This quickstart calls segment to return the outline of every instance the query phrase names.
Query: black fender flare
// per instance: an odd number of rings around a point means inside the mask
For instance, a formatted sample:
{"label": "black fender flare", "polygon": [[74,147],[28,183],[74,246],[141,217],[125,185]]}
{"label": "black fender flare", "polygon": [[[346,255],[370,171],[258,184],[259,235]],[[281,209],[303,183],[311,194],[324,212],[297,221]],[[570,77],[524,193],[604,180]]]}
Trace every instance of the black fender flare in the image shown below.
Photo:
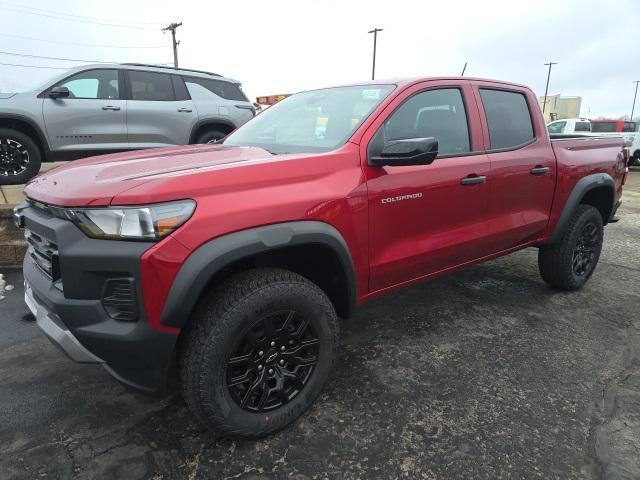
{"label": "black fender flare", "polygon": [[228,127],[233,131],[238,127],[230,121],[231,120],[212,117],[211,118],[203,119],[199,120],[192,128],[189,139],[189,145],[196,141],[196,133],[199,129],[201,127],[209,124],[213,125],[214,124],[224,125]]}
{"label": "black fender flare", "polygon": [[[563,235],[570,217],[586,194],[591,190],[601,187],[606,187],[610,189],[611,195],[611,205],[614,206],[615,202],[615,183],[612,177],[606,173],[596,173],[581,178],[576,184],[568,197],[564,207],[553,232],[550,243],[558,241]],[[610,218],[602,218],[605,225],[609,222]]]}
{"label": "black fender flare", "polygon": [[26,116],[18,114],[4,113],[0,115],[0,121],[5,120],[14,120],[21,121],[29,125],[37,134],[39,143],[42,145],[43,149],[42,153],[43,159],[50,150],[47,138],[42,130],[33,120]]}
{"label": "black fender flare", "polygon": [[347,244],[337,229],[327,223],[316,221],[296,221],[257,227],[225,235],[209,241],[197,248],[187,259],[178,271],[171,287],[161,314],[161,323],[168,326],[182,328],[188,320],[197,302],[211,278],[218,272],[235,261],[260,253],[285,247],[309,244],[321,244],[331,249],[338,256],[347,280],[349,301],[352,309],[355,304],[356,289],[353,263]]}

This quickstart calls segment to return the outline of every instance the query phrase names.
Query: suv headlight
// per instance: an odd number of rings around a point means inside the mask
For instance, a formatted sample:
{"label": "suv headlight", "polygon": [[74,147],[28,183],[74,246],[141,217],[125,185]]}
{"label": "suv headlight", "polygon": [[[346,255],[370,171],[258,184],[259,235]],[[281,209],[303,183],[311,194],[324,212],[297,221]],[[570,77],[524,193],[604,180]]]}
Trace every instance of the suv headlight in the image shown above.
{"label": "suv headlight", "polygon": [[119,240],[145,240],[152,241],[161,239],[175,230],[189,219],[195,210],[196,203],[191,199],[172,202],[138,206],[129,206],[98,208],[69,208],[61,209],[64,216],[76,224],[87,236],[98,239]]}

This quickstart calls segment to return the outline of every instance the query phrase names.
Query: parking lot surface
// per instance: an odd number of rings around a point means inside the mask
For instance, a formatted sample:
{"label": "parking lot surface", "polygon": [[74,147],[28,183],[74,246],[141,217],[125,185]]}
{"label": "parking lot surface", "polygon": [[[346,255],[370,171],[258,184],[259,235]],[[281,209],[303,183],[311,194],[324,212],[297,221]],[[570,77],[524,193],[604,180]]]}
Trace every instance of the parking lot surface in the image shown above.
{"label": "parking lot surface", "polygon": [[539,277],[533,248],[375,300],[359,309],[355,318],[343,323],[341,354],[331,382],[310,411],[286,430],[261,441],[230,441],[217,439],[196,424],[176,392],[156,399],[120,386],[102,367],[73,364],[39,332],[22,301],[20,270],[3,270],[5,281],[14,286],[0,303],[0,478],[137,478],[242,479],[381,478],[442,479],[465,478],[532,478],[551,479],[640,478],[640,171],[631,176],[620,212],[621,222],[606,227],[604,252],[593,278],[581,292],[566,293],[550,290]]}

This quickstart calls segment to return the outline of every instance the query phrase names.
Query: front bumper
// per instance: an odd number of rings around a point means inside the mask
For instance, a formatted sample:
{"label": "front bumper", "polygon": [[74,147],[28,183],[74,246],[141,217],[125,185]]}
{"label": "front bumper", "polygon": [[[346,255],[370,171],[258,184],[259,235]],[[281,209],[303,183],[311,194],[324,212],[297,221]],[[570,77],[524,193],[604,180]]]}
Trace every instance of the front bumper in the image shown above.
{"label": "front bumper", "polygon": [[[151,247],[151,243],[98,240],[88,238],[72,223],[48,214],[45,207],[26,204],[19,210],[29,235],[33,234],[23,264],[25,284],[25,301],[37,320],[38,327],[73,360],[84,363],[100,363],[114,376],[122,382],[146,391],[161,391],[166,385],[167,375],[172,363],[177,335],[160,331],[150,326],[145,313],[140,277],[140,263],[142,255]],[[122,300],[107,287],[112,283],[123,279],[128,283],[127,315],[114,314],[112,308]]]}
{"label": "front bumper", "polygon": [[39,327],[52,342],[59,347],[73,360],[80,363],[104,363],[104,361],[96,356],[84,347],[59,319],[36,300],[33,294],[32,288],[25,282],[24,288],[26,304],[35,318]]}

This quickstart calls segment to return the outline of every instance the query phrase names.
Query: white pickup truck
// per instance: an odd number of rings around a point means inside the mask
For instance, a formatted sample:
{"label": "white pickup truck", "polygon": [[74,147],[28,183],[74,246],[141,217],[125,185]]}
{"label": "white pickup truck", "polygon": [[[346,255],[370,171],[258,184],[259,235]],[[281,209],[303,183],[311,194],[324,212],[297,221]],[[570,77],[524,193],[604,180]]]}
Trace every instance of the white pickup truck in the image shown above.
{"label": "white pickup truck", "polygon": [[630,154],[629,165],[636,166],[640,166],[640,133],[636,131],[611,132],[605,131],[593,131],[591,120],[584,118],[572,118],[553,121],[546,125],[550,134],[560,135],[564,134],[571,135],[614,136],[622,136],[629,148]]}

